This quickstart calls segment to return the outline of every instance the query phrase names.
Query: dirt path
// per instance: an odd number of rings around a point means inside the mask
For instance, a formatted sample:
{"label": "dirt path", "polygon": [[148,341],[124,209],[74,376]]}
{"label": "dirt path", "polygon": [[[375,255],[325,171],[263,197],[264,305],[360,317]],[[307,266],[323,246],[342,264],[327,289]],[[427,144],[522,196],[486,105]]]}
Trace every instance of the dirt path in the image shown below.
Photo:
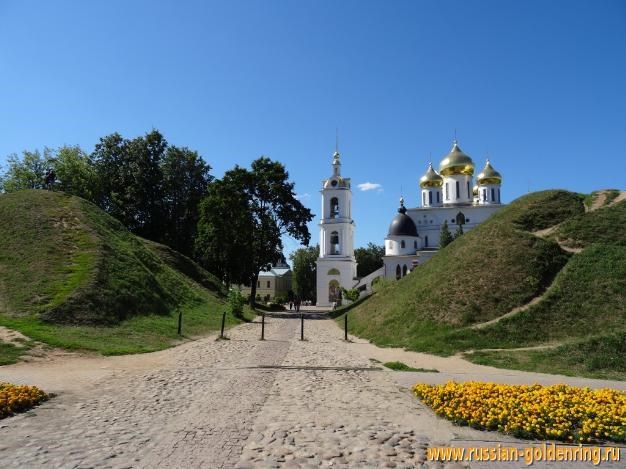
{"label": "dirt path", "polygon": [[[286,318],[267,318],[266,341],[259,341],[259,324],[245,324],[229,331],[230,340],[216,341],[213,336],[161,352],[125,357],[58,357],[48,362],[26,363],[0,367],[0,380],[38,385],[59,395],[31,412],[0,421],[0,467],[330,467],[422,467],[426,447],[434,445],[526,444],[513,438],[455,426],[439,418],[413,398],[407,388],[416,382],[444,378],[455,373],[476,373],[489,380],[494,369],[471,364],[459,358],[445,358],[375,347],[363,341],[343,342],[342,332],[332,320],[308,320],[305,324],[306,341],[300,341],[299,320]],[[398,373],[385,370],[370,360],[384,354],[411,364],[421,358],[443,373]],[[530,373],[496,370],[501,375],[532,382]],[[599,380],[578,380],[599,386]],[[471,467],[497,467],[480,463]]]}

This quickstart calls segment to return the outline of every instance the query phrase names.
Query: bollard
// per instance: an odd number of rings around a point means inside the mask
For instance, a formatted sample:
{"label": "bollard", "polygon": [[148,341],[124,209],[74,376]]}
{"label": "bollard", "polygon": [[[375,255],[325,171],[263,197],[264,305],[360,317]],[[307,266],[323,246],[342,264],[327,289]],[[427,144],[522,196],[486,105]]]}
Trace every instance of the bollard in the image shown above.
{"label": "bollard", "polygon": [[344,317],[344,337],[345,341],[348,341],[348,313],[346,313]]}
{"label": "bollard", "polygon": [[179,312],[178,323],[178,335],[182,335],[182,311]]}
{"label": "bollard", "polygon": [[303,341],[304,339],[304,320],[303,313],[301,313],[301,339],[299,340]]}
{"label": "bollard", "polygon": [[224,339],[224,330],[225,324],[226,312],[223,312],[221,327],[221,331],[220,338]]}
{"label": "bollard", "polygon": [[261,335],[261,340],[264,340],[264,336],[265,322],[265,312],[263,312],[262,315],[262,321],[261,326],[262,324]]}

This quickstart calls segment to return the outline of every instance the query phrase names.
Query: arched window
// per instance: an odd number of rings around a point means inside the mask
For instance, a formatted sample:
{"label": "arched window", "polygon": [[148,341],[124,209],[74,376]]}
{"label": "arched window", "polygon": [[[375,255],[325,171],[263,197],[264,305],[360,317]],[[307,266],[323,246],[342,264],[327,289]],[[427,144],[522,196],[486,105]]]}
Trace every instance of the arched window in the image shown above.
{"label": "arched window", "polygon": [[417,242],[415,239],[414,244],[414,249],[417,249],[418,245],[417,246]]}
{"label": "arched window", "polygon": [[423,204],[424,207],[426,204],[426,193],[424,192],[422,192]]}
{"label": "arched window", "polygon": [[482,196],[483,201],[486,201],[487,199],[487,190],[485,189],[483,189],[482,194],[483,198]]}
{"label": "arched window", "polygon": [[457,225],[463,225],[466,223],[466,219],[464,214],[462,212],[458,212],[458,213],[455,220]]}
{"label": "arched window", "polygon": [[436,193],[436,200],[438,204],[440,201],[440,194],[438,190]]}
{"label": "arched window", "polygon": [[408,270],[406,265],[404,265],[402,271],[402,276],[405,276],[407,274],[407,270]]}
{"label": "arched window", "polygon": [[494,202],[495,200],[495,192],[494,188],[491,188],[491,201]]}
{"label": "arched window", "polygon": [[397,265],[396,270],[396,278],[398,281],[401,277],[401,269],[400,265]]}
{"label": "arched window", "polygon": [[428,236],[425,236],[424,241],[424,247],[428,247]]}
{"label": "arched window", "polygon": [[445,184],[445,200],[449,200],[450,199],[449,194],[449,184],[447,181]]}
{"label": "arched window", "polygon": [[340,275],[339,269],[333,268],[328,271],[327,275]]}
{"label": "arched window", "polygon": [[432,191],[429,191],[428,194],[429,204],[430,206],[433,202],[432,197]]}
{"label": "arched window", "polygon": [[341,299],[341,290],[340,285],[338,281],[333,279],[329,283],[329,302],[333,302],[338,301]]}
{"label": "arched window", "polygon": [[470,182],[468,181],[467,181],[467,195],[468,199],[471,199]]}
{"label": "arched window", "polygon": [[330,240],[330,245],[331,255],[336,255],[340,254],[340,249],[339,234],[336,230],[331,233]]}
{"label": "arched window", "polygon": [[401,240],[401,249],[404,249],[405,247],[405,241],[403,240]]}
{"label": "arched window", "polygon": [[338,198],[334,197],[330,199],[330,218],[337,218],[339,215],[339,205]]}
{"label": "arched window", "polygon": [[459,181],[456,181],[456,199],[459,199],[460,197],[460,186]]}

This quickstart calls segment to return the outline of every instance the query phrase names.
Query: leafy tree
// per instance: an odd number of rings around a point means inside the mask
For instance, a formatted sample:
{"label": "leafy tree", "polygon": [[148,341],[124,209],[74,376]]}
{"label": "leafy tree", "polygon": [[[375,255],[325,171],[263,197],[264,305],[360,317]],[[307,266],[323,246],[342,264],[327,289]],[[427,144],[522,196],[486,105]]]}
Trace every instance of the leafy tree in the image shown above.
{"label": "leafy tree", "polygon": [[447,220],[444,220],[444,222],[441,227],[440,234],[440,248],[443,248],[452,242],[454,238],[453,237],[448,227]]}
{"label": "leafy tree", "polygon": [[57,180],[57,188],[62,191],[94,202],[94,195],[97,191],[96,186],[98,179],[93,165],[90,156],[83,151],[79,146],[64,146],[59,149],[51,160],[51,165]]}
{"label": "leafy tree", "polygon": [[291,253],[290,258],[292,265],[293,274],[292,281],[294,293],[302,299],[316,302],[316,262],[319,256],[319,245],[315,245],[298,249]]}
{"label": "leafy tree", "polygon": [[162,174],[160,163],[166,151],[167,142],[158,131],[154,130],[142,137],[127,140],[117,133],[101,138],[92,155],[101,185],[96,201],[106,211],[121,221],[128,228],[135,233],[152,240],[159,240],[162,230],[164,215],[162,193]]}
{"label": "leafy tree", "polygon": [[7,192],[13,192],[28,189],[41,189],[45,188],[45,178],[46,174],[51,168],[52,150],[44,147],[43,154],[38,150],[32,151],[23,151],[21,159],[17,154],[13,154],[8,157],[8,168],[3,177],[3,190]]}
{"label": "leafy tree", "polygon": [[198,153],[189,149],[169,146],[161,163],[164,218],[164,224],[161,241],[176,250],[189,256],[193,255],[193,246],[199,219],[198,207],[202,199],[206,194],[208,186],[213,179],[209,172],[211,167],[202,160]]}
{"label": "leafy tree", "polygon": [[238,289],[230,288],[228,295],[228,301],[229,307],[231,314],[236,317],[241,318],[243,317],[243,308],[245,304],[245,298]]}
{"label": "leafy tree", "polygon": [[375,244],[370,242],[366,247],[357,248],[354,252],[357,263],[357,277],[364,277],[375,271],[383,266],[383,257],[385,253],[384,246]]}
{"label": "leafy tree", "polygon": [[251,286],[250,303],[254,305],[259,272],[270,268],[282,258],[282,236],[288,235],[308,246],[310,238],[307,224],[314,216],[296,197],[293,183],[288,180],[289,175],[284,166],[265,157],[261,157],[253,162],[250,170],[238,166],[226,173],[221,181],[215,183],[200,206],[200,219],[196,244],[197,255],[209,270],[220,273],[226,282],[240,283]]}
{"label": "leafy tree", "polygon": [[360,294],[359,290],[355,289],[352,289],[348,290],[342,287],[343,297],[352,302],[357,301],[359,298]]}
{"label": "leafy tree", "polygon": [[456,230],[454,235],[454,239],[456,239],[464,234],[463,227],[463,225],[461,224],[459,224]]}

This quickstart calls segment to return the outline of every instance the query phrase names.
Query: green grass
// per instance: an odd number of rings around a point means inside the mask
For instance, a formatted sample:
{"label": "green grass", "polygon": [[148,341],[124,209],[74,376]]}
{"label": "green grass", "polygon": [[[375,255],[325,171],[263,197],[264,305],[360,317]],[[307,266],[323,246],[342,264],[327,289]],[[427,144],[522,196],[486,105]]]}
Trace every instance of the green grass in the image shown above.
{"label": "green grass", "polygon": [[[616,344],[610,335],[626,332],[626,234],[625,202],[588,213],[583,213],[582,196],[562,191],[546,191],[522,197],[495,215],[489,220],[440,251],[430,261],[402,280],[386,286],[350,312],[349,327],[352,334],[368,338],[378,345],[402,347],[412,350],[448,355],[464,351],[497,348],[515,348],[540,345],[565,344],[560,348],[528,352],[476,352],[470,359],[500,366],[549,372],[553,360],[555,372],[587,375],[620,376],[620,361],[610,355]],[[535,237],[531,232],[560,223],[566,238],[586,247],[580,254],[566,255],[555,243]],[[523,312],[482,329],[470,329],[470,325],[495,318],[545,292],[547,285],[553,285],[541,301]],[[590,337],[596,337],[588,344],[599,344],[604,336],[608,345],[600,350],[593,360],[598,363],[605,359],[606,369],[592,369],[594,365],[589,363],[593,354],[572,353],[577,344],[586,344]],[[559,352],[568,353],[567,357],[558,358]]]}
{"label": "green grass", "polygon": [[382,365],[386,367],[395,371],[423,372],[431,372],[438,373],[438,370],[434,369],[414,368],[409,366],[402,362],[398,361],[391,362],[387,362]]}
{"label": "green grass", "polygon": [[493,352],[476,352],[465,357],[475,363],[498,367],[540,372],[605,379],[626,380],[626,332],[622,332],[589,338],[578,341],[552,349],[525,351]]}
{"label": "green grass", "polygon": [[15,363],[19,360],[20,357],[27,353],[30,349],[30,342],[22,343],[18,346],[12,343],[4,342],[0,340],[0,365],[5,365]]}
{"label": "green grass", "polygon": [[[0,195],[0,274],[0,324],[15,329],[36,340],[64,348],[92,350],[105,354],[135,353],[162,349],[178,342],[177,327],[178,312],[183,311],[183,333],[187,336],[198,336],[220,328],[221,312],[226,309],[223,289],[219,281],[188,258],[164,246],[144,240],[131,234],[118,222],[87,201],[60,193],[44,191],[25,191]],[[229,316],[229,325],[242,321]]]}

